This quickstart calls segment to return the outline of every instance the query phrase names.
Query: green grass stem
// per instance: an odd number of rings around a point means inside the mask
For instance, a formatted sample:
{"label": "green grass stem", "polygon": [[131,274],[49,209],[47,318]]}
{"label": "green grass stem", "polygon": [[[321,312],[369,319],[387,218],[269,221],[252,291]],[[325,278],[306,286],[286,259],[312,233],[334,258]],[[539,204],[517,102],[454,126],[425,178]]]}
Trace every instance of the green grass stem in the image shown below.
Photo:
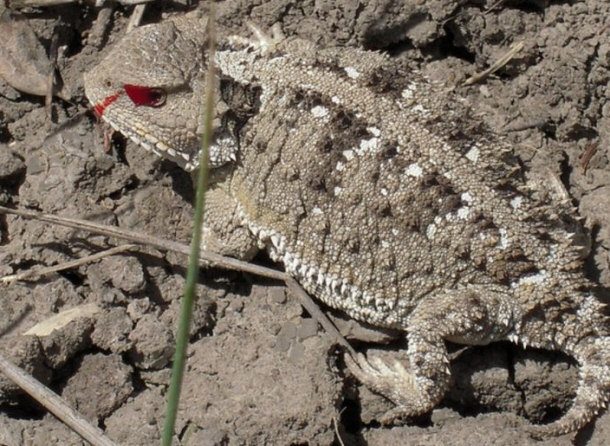
{"label": "green grass stem", "polygon": [[205,193],[207,189],[209,152],[212,135],[212,123],[214,112],[214,96],[215,74],[214,59],[216,39],[214,10],[212,3],[210,10],[207,30],[209,38],[208,65],[204,110],[203,116],[204,128],[197,181],[195,207],[190,255],[179,324],[176,339],[176,347],[168,396],[162,442],[162,446],[170,446],[173,438],[183,378],[184,374],[191,321],[196,288],[199,277],[199,268],[198,263],[201,240],[201,231],[205,202]]}

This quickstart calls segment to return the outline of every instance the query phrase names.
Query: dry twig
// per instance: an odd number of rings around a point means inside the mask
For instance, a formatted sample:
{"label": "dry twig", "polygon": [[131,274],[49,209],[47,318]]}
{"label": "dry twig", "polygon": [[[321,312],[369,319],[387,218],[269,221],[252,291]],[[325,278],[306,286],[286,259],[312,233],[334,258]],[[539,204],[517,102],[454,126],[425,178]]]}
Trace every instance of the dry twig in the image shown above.
{"label": "dry twig", "polygon": [[[48,7],[71,3],[81,3],[77,0],[9,0],[8,5],[11,9],[19,9],[31,7]],[[136,5],[151,2],[154,0],[113,0],[123,5]],[[105,1],[98,1],[90,0],[85,3],[94,3],[96,7],[101,7]]]}
{"label": "dry twig", "polygon": [[83,438],[95,446],[115,446],[115,443],[110,440],[98,427],[92,425],[65,403],[60,397],[20,368],[13,364],[0,353],[0,371],[10,380],[25,391],[39,403],[76,432]]}
{"label": "dry twig", "polygon": [[24,272],[12,275],[5,276],[0,278],[0,282],[5,283],[9,283],[15,281],[28,279],[33,280],[38,280],[43,277],[50,274],[72,268],[99,260],[103,258],[134,249],[137,246],[133,244],[126,244],[117,247],[111,248],[95,254],[87,256],[83,258],[48,267],[36,268],[32,268]]}
{"label": "dry twig", "polygon": [[596,152],[600,143],[598,142],[592,142],[587,145],[584,152],[579,161],[580,167],[583,174],[585,173],[592,158]]}
{"label": "dry twig", "polygon": [[144,13],[145,12],[146,4],[139,4],[135,6],[135,7],[130,17],[126,32],[127,33],[131,32],[134,28],[139,26]]}
{"label": "dry twig", "polygon": [[524,42],[519,42],[511,45],[509,51],[502,57],[493,64],[487,69],[479,73],[472,76],[465,81],[463,85],[467,86],[479,82],[498,70],[505,65],[519,52],[524,48]]}
{"label": "dry twig", "polygon": [[285,282],[288,288],[298,299],[301,304],[308,312],[324,329],[332,337],[349,352],[349,354],[355,357],[356,353],[349,343],[348,343],[335,326],[320,309],[318,306],[298,283],[292,277],[286,277]]}
{"label": "dry twig", "polygon": [[[188,255],[190,249],[188,245],[164,239],[117,227],[104,225],[84,220],[68,218],[28,211],[8,208],[0,206],[0,213],[18,215],[25,218],[33,219],[72,228],[78,230],[84,230],[88,232],[117,238],[141,245],[154,247],[159,249]],[[276,280],[285,281],[286,275],[279,271],[228,257],[223,256],[207,251],[201,251],[200,258],[202,266],[215,266],[227,269],[247,272],[264,277]]]}

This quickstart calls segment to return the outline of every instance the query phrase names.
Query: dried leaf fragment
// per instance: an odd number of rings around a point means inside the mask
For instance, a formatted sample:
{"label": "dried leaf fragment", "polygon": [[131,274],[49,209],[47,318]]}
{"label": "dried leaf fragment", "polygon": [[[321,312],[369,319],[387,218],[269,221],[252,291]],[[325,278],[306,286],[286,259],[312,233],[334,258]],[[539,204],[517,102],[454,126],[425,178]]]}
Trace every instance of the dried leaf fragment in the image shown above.
{"label": "dried leaf fragment", "polygon": [[26,93],[39,96],[46,96],[48,91],[48,80],[52,70],[52,65],[44,48],[23,15],[5,10],[0,13],[0,36],[2,36],[2,45],[0,45],[0,74],[6,81],[10,85],[17,90]]}
{"label": "dried leaf fragment", "polygon": [[61,312],[37,324],[29,329],[24,335],[31,336],[45,337],[52,333],[54,330],[58,330],[64,327],[74,320],[86,317],[90,317],[100,311],[100,309],[96,304],[88,304],[80,305]]}

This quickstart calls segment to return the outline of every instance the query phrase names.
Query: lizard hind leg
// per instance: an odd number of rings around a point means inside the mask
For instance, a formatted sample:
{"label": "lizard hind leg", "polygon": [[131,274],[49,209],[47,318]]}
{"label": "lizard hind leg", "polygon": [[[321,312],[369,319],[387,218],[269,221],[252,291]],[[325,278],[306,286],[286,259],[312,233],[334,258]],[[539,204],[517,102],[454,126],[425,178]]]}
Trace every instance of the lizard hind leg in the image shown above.
{"label": "lizard hind leg", "polygon": [[408,345],[407,354],[409,361],[408,367],[397,361],[390,364],[378,358],[366,359],[363,355],[353,358],[346,355],[346,363],[351,372],[367,387],[391,400],[396,406],[379,420],[384,424],[389,424],[398,419],[412,417],[428,412],[436,406],[443,397],[451,382],[448,353],[445,344],[445,340],[463,344],[483,345],[496,340],[505,339],[512,330],[520,315],[519,309],[508,295],[475,286],[456,290],[449,290],[424,298],[407,318],[406,324]]}

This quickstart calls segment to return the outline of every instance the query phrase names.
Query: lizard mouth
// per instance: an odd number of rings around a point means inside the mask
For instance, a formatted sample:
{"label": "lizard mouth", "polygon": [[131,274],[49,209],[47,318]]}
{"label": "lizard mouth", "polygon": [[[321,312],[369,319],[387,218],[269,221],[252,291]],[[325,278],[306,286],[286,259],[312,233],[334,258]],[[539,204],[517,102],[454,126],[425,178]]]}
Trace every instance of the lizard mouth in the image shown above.
{"label": "lizard mouth", "polygon": [[137,85],[125,84],[123,88],[105,97],[101,100],[93,103],[93,110],[96,116],[106,122],[116,131],[126,136],[139,146],[159,156],[171,159],[188,171],[194,170],[197,166],[196,160],[188,154],[172,148],[171,144],[163,142],[134,121],[131,126],[124,123],[131,120],[114,107],[110,107],[125,94],[135,106],[146,106],[156,108],[162,106],[165,102],[165,91],[159,88],[143,87]]}
{"label": "lizard mouth", "polygon": [[104,114],[107,108],[113,103],[121,96],[122,92],[120,91],[106,97],[102,100],[98,102],[93,104],[93,110],[97,117],[101,118]]}
{"label": "lizard mouth", "polygon": [[[124,135],[141,147],[160,156],[176,163],[187,171],[196,170],[200,161],[201,130],[197,117],[189,118],[189,110],[198,105],[189,102],[194,93],[190,88],[150,87],[143,83],[101,82],[106,88],[86,88],[92,83],[85,79],[85,88],[91,101],[95,115],[107,123],[115,130]],[[237,129],[234,119],[220,105],[221,111],[217,116],[218,121],[214,131],[212,144],[209,150],[209,166],[215,168],[236,161],[239,147]]]}

